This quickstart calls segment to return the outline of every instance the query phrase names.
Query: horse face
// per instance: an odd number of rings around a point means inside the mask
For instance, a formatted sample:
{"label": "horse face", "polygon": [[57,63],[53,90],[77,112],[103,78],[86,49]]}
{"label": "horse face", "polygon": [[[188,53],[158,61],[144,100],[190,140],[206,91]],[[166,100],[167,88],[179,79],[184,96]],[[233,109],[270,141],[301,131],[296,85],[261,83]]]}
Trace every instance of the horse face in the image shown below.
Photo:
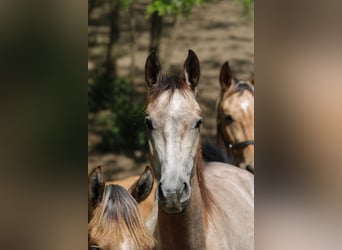
{"label": "horse face", "polygon": [[[182,212],[187,205],[191,195],[190,179],[194,170],[196,156],[199,143],[199,128],[202,122],[200,107],[195,99],[195,90],[199,77],[199,62],[197,56],[190,50],[184,65],[184,71],[185,77],[182,79],[176,77],[170,78],[158,76],[160,71],[159,64],[156,57],[153,53],[149,56],[146,62],[146,79],[148,85],[154,93],[146,108],[146,122],[150,155],[152,165],[159,183],[156,196],[163,211],[167,213],[177,213]],[[162,89],[159,93],[157,89]]]}
{"label": "horse face", "polygon": [[[221,101],[219,108],[220,121],[222,126],[224,139],[232,144],[244,142],[250,140],[254,140],[254,97],[251,92],[246,91],[241,92],[237,92],[226,97],[224,95]],[[239,164],[239,167],[253,171],[254,171],[254,144],[252,145],[248,145],[242,148],[235,150],[233,150],[234,156]]]}
{"label": "horse face", "polygon": [[181,93],[176,89],[171,98],[167,92],[164,92],[152,105],[147,108],[148,137],[149,147],[152,163],[159,182],[159,186],[157,192],[157,196],[162,207],[168,212],[181,212],[186,206],[191,194],[190,179],[195,163],[195,158],[199,141],[199,127],[202,121],[199,112],[199,107],[197,103]]}

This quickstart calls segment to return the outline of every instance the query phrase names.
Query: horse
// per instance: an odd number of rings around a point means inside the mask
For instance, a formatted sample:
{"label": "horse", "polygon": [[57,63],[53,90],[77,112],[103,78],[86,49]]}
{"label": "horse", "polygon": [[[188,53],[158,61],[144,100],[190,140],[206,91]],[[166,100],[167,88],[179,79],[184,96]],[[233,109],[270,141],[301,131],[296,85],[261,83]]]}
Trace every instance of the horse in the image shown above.
{"label": "horse", "polygon": [[234,164],[233,158],[229,155],[227,153],[224,147],[221,146],[215,143],[207,142],[209,141],[203,140],[201,144],[201,148],[203,159],[206,162],[211,162],[213,161],[226,163],[230,164]]}
{"label": "horse", "polygon": [[254,81],[248,82],[244,81],[240,81],[234,78],[228,62],[226,62],[221,66],[220,77],[221,93],[218,100],[217,111],[217,143],[226,148],[227,154],[234,159],[233,164],[254,173]]}
{"label": "horse", "polygon": [[198,56],[190,49],[183,68],[184,76],[169,76],[163,73],[156,52],[152,52],[146,59],[145,68],[145,77],[148,91],[145,109],[145,120],[148,142],[148,147],[150,162],[158,182],[155,205],[146,223],[157,242],[158,249],[180,249],[185,250],[192,249],[253,249],[254,245],[254,176],[249,172],[231,165],[215,162],[205,164],[202,158],[201,149],[200,130],[203,120],[200,107],[196,99],[196,90],[200,75],[200,66]]}
{"label": "horse", "polygon": [[[90,173],[88,181],[88,246],[90,250],[100,249],[107,250],[117,249],[120,250],[147,250],[155,248],[155,242],[153,237],[149,232],[144,223],[143,217],[137,202],[131,194],[122,186],[114,184],[106,184],[100,166],[98,166]],[[142,177],[141,181],[137,184],[137,196],[139,200],[144,199],[152,188],[146,178]]]}
{"label": "horse", "polygon": [[111,184],[116,184],[121,186],[128,190],[128,191],[135,199],[139,204],[139,206],[143,214],[144,220],[146,220],[152,210],[154,205],[156,186],[154,177],[152,171],[151,167],[147,165],[143,173],[139,176],[131,176],[121,180],[106,182],[106,185]]}

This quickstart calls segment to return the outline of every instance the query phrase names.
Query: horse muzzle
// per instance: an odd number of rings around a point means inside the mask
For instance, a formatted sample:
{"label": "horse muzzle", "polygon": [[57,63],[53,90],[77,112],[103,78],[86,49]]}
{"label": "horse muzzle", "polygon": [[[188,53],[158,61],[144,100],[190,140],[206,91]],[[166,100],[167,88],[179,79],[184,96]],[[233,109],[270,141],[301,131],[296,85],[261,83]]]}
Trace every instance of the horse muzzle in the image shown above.
{"label": "horse muzzle", "polygon": [[157,193],[157,198],[159,202],[159,204],[164,212],[169,214],[180,213],[186,208],[189,202],[191,194],[191,189],[189,185],[190,184],[185,183],[179,188],[175,191],[171,189],[167,188],[167,186],[162,183],[159,183]]}

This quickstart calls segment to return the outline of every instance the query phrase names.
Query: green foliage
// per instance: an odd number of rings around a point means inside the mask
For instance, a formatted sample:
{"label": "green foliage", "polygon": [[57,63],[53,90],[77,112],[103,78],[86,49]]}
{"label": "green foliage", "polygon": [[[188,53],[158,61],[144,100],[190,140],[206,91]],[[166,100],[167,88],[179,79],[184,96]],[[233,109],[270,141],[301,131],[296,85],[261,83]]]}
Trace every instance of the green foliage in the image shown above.
{"label": "green foliage", "polygon": [[248,16],[252,18],[254,15],[254,0],[236,0],[242,4],[245,14],[249,15]]}
{"label": "green foliage", "polygon": [[89,97],[89,109],[93,111],[106,110],[108,111],[99,116],[96,122],[97,126],[101,127],[100,131],[102,137],[102,141],[98,148],[104,151],[114,150],[121,151],[130,151],[144,148],[146,144],[145,135],[145,130],[143,110],[143,105],[139,105],[133,104],[131,98],[133,90],[126,78],[118,78],[112,82],[109,77],[102,73],[95,81],[92,86],[91,89],[96,92],[96,99],[94,99],[94,92]]}
{"label": "green foliage", "polygon": [[195,5],[199,5],[204,1],[202,0],[154,0],[149,4],[147,8],[147,16],[151,16],[154,12],[156,12],[161,16],[163,16],[167,14],[173,14],[177,15],[181,13],[185,14],[189,14],[191,10],[191,8]]}
{"label": "green foliage", "polygon": [[110,109],[114,98],[113,93],[114,95],[114,85],[110,77],[105,73],[103,68],[99,68],[98,71],[93,72],[91,75],[88,75],[88,110],[91,112],[95,112],[106,109]]}
{"label": "green foliage", "polygon": [[132,4],[133,0],[109,0],[109,2],[112,6],[114,5],[118,5],[122,8],[126,10],[128,10],[128,7]]}

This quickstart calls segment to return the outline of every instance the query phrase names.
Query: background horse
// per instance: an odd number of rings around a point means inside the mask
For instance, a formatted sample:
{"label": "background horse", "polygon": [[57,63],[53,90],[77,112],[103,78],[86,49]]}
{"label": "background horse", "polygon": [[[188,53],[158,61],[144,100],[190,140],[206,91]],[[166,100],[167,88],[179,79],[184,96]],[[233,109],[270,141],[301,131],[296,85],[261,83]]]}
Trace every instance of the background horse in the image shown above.
{"label": "background horse", "polygon": [[204,163],[202,159],[200,137],[200,128],[202,124],[201,110],[195,98],[197,85],[200,75],[199,61],[195,53],[190,50],[184,65],[184,77],[168,76],[161,73],[161,66],[156,55],[153,51],[147,58],[145,66],[145,76],[149,91],[145,111],[146,115],[145,120],[147,130],[150,158],[151,163],[159,183],[156,192],[156,204],[147,223],[149,228],[153,231],[160,249],[253,249],[254,243],[254,177],[248,172],[227,164],[219,163],[210,163],[204,169]]}
{"label": "background horse", "polygon": [[[89,211],[88,224],[88,243],[89,249],[98,249],[109,250],[113,249],[126,250],[132,250],[153,249],[155,245],[154,239],[145,227],[144,220],[137,202],[127,190],[121,186],[113,184],[105,185],[104,177],[99,166],[93,170],[89,176],[88,187],[88,207]],[[141,186],[144,190],[137,193],[149,194],[147,191],[152,189],[152,187],[147,187],[148,181]],[[147,180],[145,177],[141,180]]]}
{"label": "background horse", "polygon": [[233,76],[228,61],[222,65],[220,75],[221,93],[218,101],[217,122],[217,143],[225,147],[228,155],[230,155],[234,160],[234,164],[253,173],[254,173],[254,81],[250,82],[238,81]]}

